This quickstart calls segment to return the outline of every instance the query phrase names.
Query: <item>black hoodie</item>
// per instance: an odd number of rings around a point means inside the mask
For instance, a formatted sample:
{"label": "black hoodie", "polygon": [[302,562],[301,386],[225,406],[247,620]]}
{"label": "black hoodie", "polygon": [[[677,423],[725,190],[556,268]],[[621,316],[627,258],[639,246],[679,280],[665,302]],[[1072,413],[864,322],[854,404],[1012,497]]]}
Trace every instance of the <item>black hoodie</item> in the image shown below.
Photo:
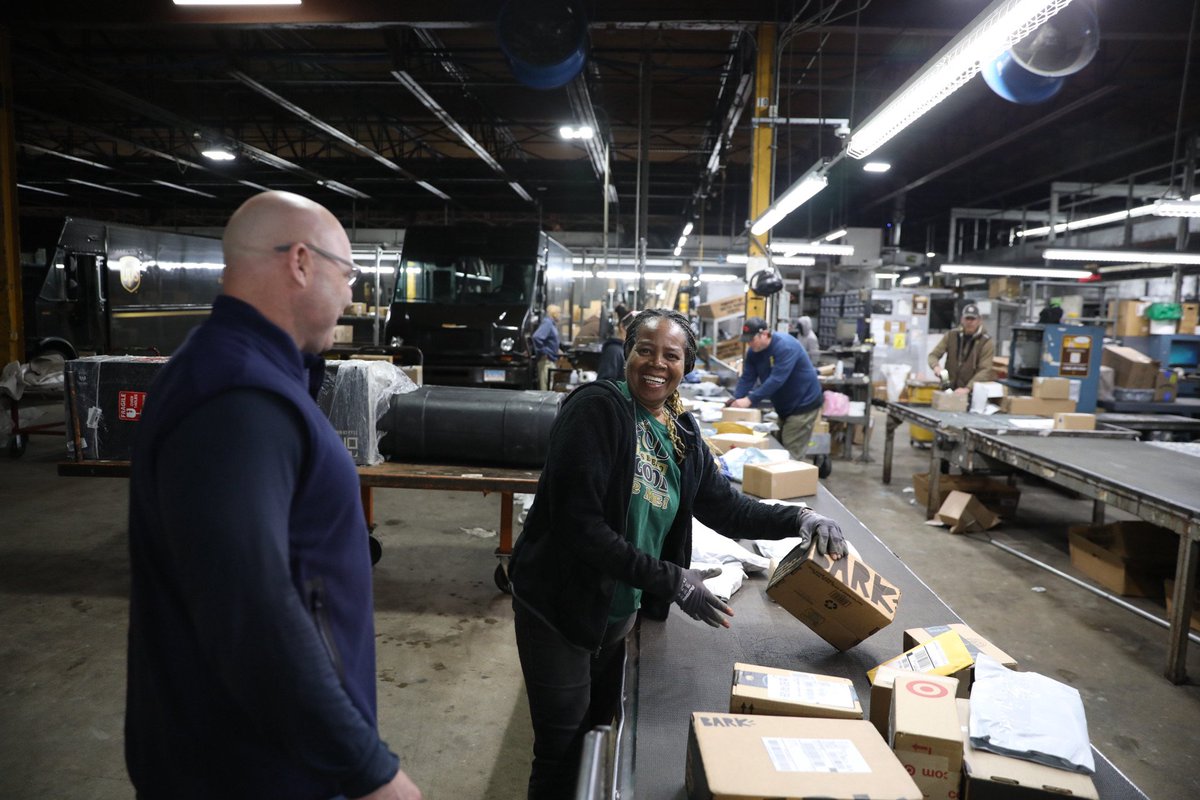
{"label": "black hoodie", "polygon": [[785,505],[767,505],[741,495],[723,476],[701,438],[696,420],[688,413],[678,420],[678,429],[686,445],[686,456],[681,466],[679,511],[664,541],[661,559],[638,549],[626,539],[626,523],[634,477],[635,445],[635,406],[613,382],[599,381],[580,387],[565,400],[551,434],[549,452],[539,482],[536,499],[511,557],[510,572],[514,596],[571,642],[592,651],[601,644],[617,580],[643,590],[643,612],[654,619],[664,619],[681,580],[681,570],[690,565],[692,516],[730,538],[780,539],[799,535],[797,508]]}

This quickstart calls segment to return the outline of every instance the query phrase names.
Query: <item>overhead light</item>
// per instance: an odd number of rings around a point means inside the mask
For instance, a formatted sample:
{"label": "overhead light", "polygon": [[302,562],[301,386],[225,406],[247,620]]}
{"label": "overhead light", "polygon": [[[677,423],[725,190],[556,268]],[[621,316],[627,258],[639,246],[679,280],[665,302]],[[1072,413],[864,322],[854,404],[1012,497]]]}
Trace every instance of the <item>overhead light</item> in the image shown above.
{"label": "overhead light", "polygon": [[845,228],[841,228],[831,232],[824,237],[823,238],[825,242],[832,242],[844,237],[848,234],[848,230]]}
{"label": "overhead light", "polygon": [[749,256],[742,254],[730,254],[726,256],[725,261],[728,264],[749,264]]}
{"label": "overhead light", "polygon": [[[1121,222],[1131,218],[1136,218],[1150,215],[1154,213],[1155,204],[1149,204],[1122,211],[1113,212],[1054,225],[1053,229],[1056,234],[1076,230]],[[1051,226],[1042,226],[1021,231],[1016,231],[1016,237],[1038,237],[1048,235],[1051,231]]]}
{"label": "overhead light", "polygon": [[682,244],[680,244],[675,247],[673,251],[673,255],[677,257],[681,255],[682,249]]}
{"label": "overhead light", "polygon": [[[515,181],[511,181],[507,184],[523,199],[528,202],[533,202],[533,199],[521,185]],[[450,200],[449,196],[442,193],[443,199]]]}
{"label": "overhead light", "polygon": [[1089,270],[1081,270],[1029,267],[1020,267],[1004,265],[984,265],[942,264],[939,269],[942,273],[955,274],[999,276],[1034,277],[1042,277],[1072,279],[1081,279],[1093,277],[1093,273]]}
{"label": "overhead light", "polygon": [[685,225],[682,231],[682,236],[685,237],[690,236],[694,229],[694,225],[692,221],[688,221]]}
{"label": "overhead light", "polygon": [[112,171],[112,167],[101,163],[31,144],[27,143],[19,142],[17,146],[36,152],[87,165],[101,170]]}
{"label": "overhead light", "polygon": [[815,258],[808,256],[779,256],[773,258],[772,261],[775,265],[784,266],[815,266]]}
{"label": "overhead light", "polygon": [[1183,253],[1171,251],[1152,251],[1056,248],[1047,248],[1043,253],[1043,257],[1047,260],[1130,263],[1177,264],[1200,265],[1200,253]]}
{"label": "overhead light", "polygon": [[779,197],[765,211],[752,225],[750,231],[754,236],[762,236],[793,211],[824,189],[828,185],[828,180],[824,173],[827,161],[820,160],[798,179]]}
{"label": "overhead light", "polygon": [[262,191],[271,191],[269,187],[247,180],[239,179],[237,183]]}
{"label": "overhead light", "polygon": [[937,255],[937,253],[933,251],[929,251],[925,254],[927,258],[935,258]]}
{"label": "overhead light", "polygon": [[908,276],[900,279],[899,284],[902,286],[910,286],[918,284],[922,281],[922,276]]}
{"label": "overhead light", "polygon": [[1184,217],[1200,217],[1200,201],[1192,200],[1161,200],[1153,204],[1153,213],[1157,216]]}
{"label": "overhead light", "polygon": [[17,188],[57,196],[66,197],[70,196],[68,194],[27,184],[17,183]]}
{"label": "overhead light", "polygon": [[301,0],[172,0],[176,6],[264,6],[301,5]]}
{"label": "overhead light", "polygon": [[95,183],[73,178],[65,179],[69,182],[88,187],[114,193],[135,197],[142,197],[142,195],[128,191],[114,188]]}
{"label": "overhead light", "polygon": [[900,278],[899,273],[889,272],[881,272],[873,274],[877,280],[890,280],[894,281]]}
{"label": "overhead light", "polygon": [[235,160],[236,156],[228,147],[221,146],[207,148],[201,151],[201,155],[213,161],[230,161]]}
{"label": "overhead light", "polygon": [[734,275],[728,275],[704,273],[700,275],[699,280],[704,283],[723,282],[744,282],[742,277]]}
{"label": "overhead light", "polygon": [[787,255],[805,254],[810,255],[829,255],[846,256],[853,255],[855,251],[853,245],[840,245],[817,242],[803,242],[795,240],[777,239],[770,243],[769,247],[774,252],[778,252]]}
{"label": "overhead light", "polygon": [[972,78],[980,67],[1022,39],[1069,4],[1071,0],[994,0],[966,27],[852,132],[847,148],[849,156],[860,159],[873,152]]}
{"label": "overhead light", "polygon": [[890,170],[891,166],[890,163],[872,161],[874,162],[867,162],[863,167],[863,171],[873,173],[884,173]]}
{"label": "overhead light", "polygon": [[212,199],[218,199],[216,195],[205,192],[185,186],[157,179],[153,179],[153,183],[180,191],[197,195]]}
{"label": "overhead light", "polygon": [[559,128],[560,137],[566,140],[578,139],[583,140],[593,139],[594,131],[592,127],[588,125],[573,126],[565,125]]}

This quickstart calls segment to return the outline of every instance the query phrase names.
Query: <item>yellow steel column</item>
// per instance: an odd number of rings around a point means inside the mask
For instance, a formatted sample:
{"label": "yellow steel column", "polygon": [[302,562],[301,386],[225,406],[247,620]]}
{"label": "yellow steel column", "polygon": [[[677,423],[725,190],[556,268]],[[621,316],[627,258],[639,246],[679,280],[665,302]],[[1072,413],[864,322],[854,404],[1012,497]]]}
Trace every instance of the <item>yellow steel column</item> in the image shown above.
{"label": "yellow steel column", "polygon": [[0,311],[0,328],[5,340],[4,363],[24,360],[24,346],[21,271],[18,231],[17,195],[13,127],[13,92],[8,29],[0,26],[0,223],[3,239],[0,245],[0,293],[4,298],[3,307]]}
{"label": "yellow steel column", "polygon": [[[752,126],[750,221],[757,219],[770,206],[773,163],[774,126],[766,124]],[[758,27],[754,117],[759,118],[774,116],[773,100],[774,96],[776,49],[776,26],[772,24],[763,24]],[[746,315],[765,317],[766,299],[752,291],[748,291]],[[767,254],[767,236],[749,236],[749,254],[752,264],[755,258],[765,258]]]}

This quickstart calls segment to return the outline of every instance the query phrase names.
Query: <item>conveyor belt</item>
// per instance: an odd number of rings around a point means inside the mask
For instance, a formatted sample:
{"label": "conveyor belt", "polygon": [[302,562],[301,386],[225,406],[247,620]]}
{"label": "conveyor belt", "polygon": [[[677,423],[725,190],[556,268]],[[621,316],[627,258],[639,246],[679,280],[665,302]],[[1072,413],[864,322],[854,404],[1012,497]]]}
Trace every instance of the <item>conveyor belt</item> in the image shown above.
{"label": "conveyor belt", "polygon": [[[837,675],[852,679],[864,707],[868,709],[870,693],[865,671],[900,652],[903,629],[961,621],[959,617],[822,486],[812,507],[837,520],[864,560],[903,591],[896,620],[869,640],[841,654],[765,596],[765,577],[749,579],[731,601],[736,614],[731,630],[715,630],[689,619],[675,608],[665,623],[643,622],[640,629],[636,670],[637,690],[627,703],[636,740],[632,776],[625,770],[617,780],[624,800],[683,800],[687,724],[692,710],[727,710],[732,666],[737,661]],[[1146,797],[1096,751],[1097,783],[1102,800],[1141,800]]]}

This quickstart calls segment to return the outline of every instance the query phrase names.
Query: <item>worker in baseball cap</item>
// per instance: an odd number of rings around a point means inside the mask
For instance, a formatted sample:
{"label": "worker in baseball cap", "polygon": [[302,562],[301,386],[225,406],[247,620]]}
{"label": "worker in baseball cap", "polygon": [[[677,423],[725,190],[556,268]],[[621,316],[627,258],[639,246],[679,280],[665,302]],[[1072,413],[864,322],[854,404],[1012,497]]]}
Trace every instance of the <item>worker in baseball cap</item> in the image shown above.
{"label": "worker in baseball cap", "polygon": [[988,333],[983,330],[980,311],[977,304],[970,302],[963,307],[960,316],[960,324],[945,334],[942,339],[929,353],[928,364],[935,372],[939,372],[939,363],[945,355],[945,365],[941,371],[944,385],[960,393],[967,393],[976,382],[993,380],[992,362],[994,355],[994,344]]}

